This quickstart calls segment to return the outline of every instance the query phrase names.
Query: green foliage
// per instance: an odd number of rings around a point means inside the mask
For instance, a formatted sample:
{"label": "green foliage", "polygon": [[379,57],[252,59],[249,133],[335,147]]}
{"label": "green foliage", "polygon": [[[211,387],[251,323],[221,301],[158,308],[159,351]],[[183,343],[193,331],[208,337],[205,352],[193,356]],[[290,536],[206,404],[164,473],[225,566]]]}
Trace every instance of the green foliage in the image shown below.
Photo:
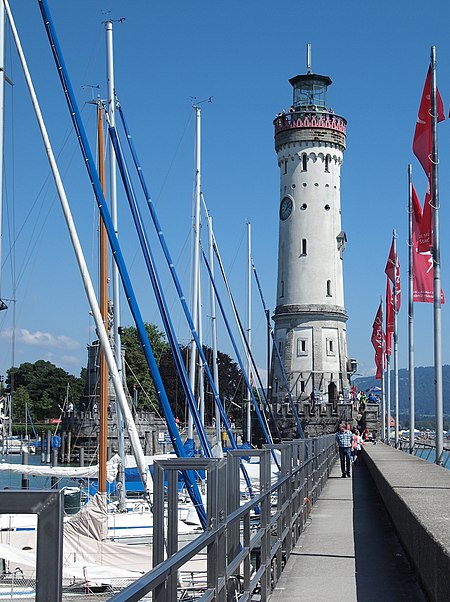
{"label": "green foliage", "polygon": [[[236,363],[226,354],[219,351],[217,360],[219,379],[219,395],[227,413],[232,416],[239,422],[242,414],[242,374]],[[174,415],[184,422],[187,418],[185,396],[182,385],[177,372],[170,349],[161,359],[160,370],[163,381]],[[215,402],[212,389],[205,373],[204,382],[205,416],[205,423],[210,425],[215,412]],[[204,345],[203,350],[211,373],[213,373],[212,358],[212,349]],[[189,347],[185,346],[180,349],[184,364],[188,366]]]}
{"label": "green foliage", "polygon": [[33,364],[26,362],[17,367],[9,369],[7,375],[7,392],[13,391],[13,418],[24,419],[24,413],[25,403],[27,403],[32,419],[36,420],[58,416],[65,400],[68,387],[68,399],[76,406],[79,401],[84,384],[83,380],[72,375],[51,363],[43,360],[39,360]]}
{"label": "green foliage", "polygon": [[[133,390],[135,386],[139,393],[139,398],[138,409],[142,410],[146,409],[151,410],[159,409],[159,404],[153,382],[141,344],[139,340],[136,328],[131,326],[123,328],[121,337],[123,346],[125,350],[125,369],[127,386],[131,396],[133,397]],[[154,325],[146,323],[145,326],[156,362],[159,364],[163,355],[168,351],[169,347],[164,334]]]}

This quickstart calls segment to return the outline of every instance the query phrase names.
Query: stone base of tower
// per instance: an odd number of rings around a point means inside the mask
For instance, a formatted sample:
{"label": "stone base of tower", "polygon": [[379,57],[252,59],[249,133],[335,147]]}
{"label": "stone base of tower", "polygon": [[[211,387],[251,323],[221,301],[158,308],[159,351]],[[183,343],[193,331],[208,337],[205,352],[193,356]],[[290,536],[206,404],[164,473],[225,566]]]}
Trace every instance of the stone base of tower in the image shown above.
{"label": "stone base of tower", "polygon": [[[312,408],[310,403],[305,403],[297,406],[300,421],[306,437],[313,437],[328,434],[335,433],[342,422],[349,424],[353,427],[358,425],[361,417],[354,411],[352,403],[341,403],[336,405],[331,403],[321,404],[320,407]],[[280,433],[283,440],[288,440],[298,437],[296,425],[292,412],[287,411],[277,413],[277,422]]]}

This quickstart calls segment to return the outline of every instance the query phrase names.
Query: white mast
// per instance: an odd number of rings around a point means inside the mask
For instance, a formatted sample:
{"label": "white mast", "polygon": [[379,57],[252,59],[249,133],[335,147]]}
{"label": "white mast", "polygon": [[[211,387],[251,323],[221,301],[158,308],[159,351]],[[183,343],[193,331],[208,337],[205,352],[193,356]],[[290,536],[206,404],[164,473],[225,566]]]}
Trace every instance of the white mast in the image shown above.
{"label": "white mast", "polygon": [[105,328],[93,286],[75,226],[66,194],[48,135],[20,41],[9,5],[8,0],[4,0],[6,11],[31,98],[52,172],[62,208],[86,293],[94,319],[99,339],[104,351],[114,388],[125,418],[126,427],[135,456],[139,472],[143,482],[146,495],[150,496],[152,482],[140,443],[138,434],[126,399],[121,380],[109,342],[108,334]]}
{"label": "white mast", "polygon": [[[251,224],[249,221],[247,224],[247,336],[248,348],[251,349],[251,274],[252,270],[251,255]],[[247,394],[246,431],[246,441],[251,445],[251,393],[248,389]],[[250,353],[247,351],[247,373],[252,384],[251,372],[252,368]]]}
{"label": "white mast", "polygon": [[[212,361],[214,382],[218,396],[220,392],[219,385],[218,363],[217,362],[218,357],[217,344],[217,328],[216,305],[216,301],[214,287],[211,280],[210,285],[211,314],[212,351],[213,353]],[[209,255],[209,261],[212,278],[214,279],[214,263],[213,240],[213,227],[211,215],[206,211],[207,215],[208,229]],[[220,443],[221,421],[221,417],[219,408],[217,404],[215,404],[216,436],[216,442]]]}
{"label": "white mast", "polygon": [[[119,276],[117,264],[113,260],[112,265],[113,297],[113,329],[115,356],[117,368],[122,381],[124,382],[123,374],[121,340],[119,332],[120,320],[120,299]],[[113,40],[112,21],[108,20],[105,24],[107,59],[107,102],[109,122],[111,127],[115,127],[115,98]],[[125,458],[125,452],[123,418],[120,406],[116,404],[118,451],[122,461],[119,468],[118,481],[119,508],[123,511],[126,505],[125,500],[124,474]],[[118,235],[117,200],[116,173],[116,165],[114,149],[110,138],[108,135],[109,167],[109,188],[111,204],[111,218],[116,235]]]}
{"label": "white mast", "polygon": [[[198,298],[199,276],[200,227],[200,206],[201,184],[201,112],[199,105],[194,105],[196,116],[196,134],[195,157],[195,189],[193,203],[193,242],[192,265],[192,293],[191,308],[193,324],[196,331],[198,330]],[[196,384],[196,369],[197,351],[194,338],[192,336],[190,347],[189,377],[191,386],[195,398]],[[189,412],[188,423],[188,438],[193,440],[193,417]]]}
{"label": "white mast", "polygon": [[[0,157],[3,157],[4,149],[4,99],[5,77],[5,11],[3,2],[0,2]],[[2,253],[2,236],[3,228],[2,224],[3,204],[3,159],[0,162],[0,310],[6,309],[6,306],[1,298],[1,286],[2,282],[1,277]]]}

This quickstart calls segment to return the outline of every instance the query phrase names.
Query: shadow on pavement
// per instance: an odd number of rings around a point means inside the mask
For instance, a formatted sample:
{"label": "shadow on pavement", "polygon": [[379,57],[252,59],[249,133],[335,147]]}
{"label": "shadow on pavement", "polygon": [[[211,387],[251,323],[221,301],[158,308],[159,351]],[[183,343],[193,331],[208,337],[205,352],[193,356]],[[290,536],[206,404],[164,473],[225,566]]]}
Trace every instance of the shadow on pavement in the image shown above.
{"label": "shadow on pavement", "polygon": [[425,602],[426,598],[419,587],[404,551],[396,535],[392,524],[382,501],[366,467],[362,465],[353,468],[352,480],[353,494],[353,515],[355,558],[357,599],[366,602],[407,602]]}

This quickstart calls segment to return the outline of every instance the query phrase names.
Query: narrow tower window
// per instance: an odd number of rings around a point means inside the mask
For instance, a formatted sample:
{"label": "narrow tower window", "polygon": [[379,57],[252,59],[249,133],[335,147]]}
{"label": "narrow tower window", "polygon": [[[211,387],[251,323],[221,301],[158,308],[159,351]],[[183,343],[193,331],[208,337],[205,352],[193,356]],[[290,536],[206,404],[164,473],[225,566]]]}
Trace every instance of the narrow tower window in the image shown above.
{"label": "narrow tower window", "polygon": [[335,349],[334,340],[332,339],[327,339],[326,352],[328,356],[334,356],[335,354]]}
{"label": "narrow tower window", "polygon": [[307,171],[307,157],[306,153],[303,153],[302,156],[302,171]]}
{"label": "narrow tower window", "polygon": [[307,254],[307,238],[306,240],[305,238],[301,240],[301,250],[300,252],[301,256],[306,256]]}
{"label": "narrow tower window", "polygon": [[284,174],[287,174],[288,172],[288,161],[286,158],[284,161]]}
{"label": "narrow tower window", "polygon": [[326,284],[327,292],[327,296],[330,297],[332,296],[331,289],[331,280],[327,280],[327,286]]}
{"label": "narrow tower window", "polygon": [[298,339],[297,342],[297,357],[308,355],[307,340],[308,339]]}
{"label": "narrow tower window", "polygon": [[329,172],[330,159],[330,155],[326,155],[325,158],[325,172]]}
{"label": "narrow tower window", "polygon": [[284,297],[284,280],[281,280],[280,285],[280,298]]}

